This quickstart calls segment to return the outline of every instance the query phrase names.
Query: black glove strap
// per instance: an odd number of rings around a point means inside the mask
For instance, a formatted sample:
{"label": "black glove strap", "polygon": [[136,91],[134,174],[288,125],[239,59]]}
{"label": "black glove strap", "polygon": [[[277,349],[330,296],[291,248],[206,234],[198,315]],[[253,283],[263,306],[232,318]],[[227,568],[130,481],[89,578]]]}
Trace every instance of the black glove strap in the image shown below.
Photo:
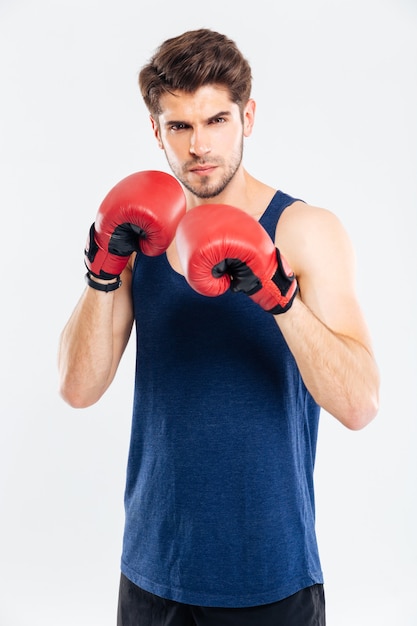
{"label": "black glove strap", "polygon": [[111,283],[100,283],[91,279],[89,272],[86,272],[85,279],[88,286],[96,290],[106,292],[110,292],[116,290],[123,284],[119,276],[115,282]]}

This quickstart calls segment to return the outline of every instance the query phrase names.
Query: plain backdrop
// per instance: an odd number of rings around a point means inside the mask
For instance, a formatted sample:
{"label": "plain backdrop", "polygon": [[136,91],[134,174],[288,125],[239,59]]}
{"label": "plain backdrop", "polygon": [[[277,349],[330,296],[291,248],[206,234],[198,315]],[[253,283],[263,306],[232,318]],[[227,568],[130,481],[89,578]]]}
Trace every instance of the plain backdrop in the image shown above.
{"label": "plain backdrop", "polygon": [[134,342],[129,346],[113,386],[97,405],[85,410],[70,409],[59,396],[56,360],[59,335],[84,288],[83,250],[89,227],[104,195],[121,178],[139,169],[168,169],[162,152],[157,148],[137,85],[137,72],[163,40],[193,28],[210,27],[232,36],[252,65],[257,113],[254,135],[245,142],[246,168],[254,175],[277,188],[337,213],[352,239],[357,254],[359,296],[370,327],[382,377],[381,406],[377,420],[360,432],[348,431],[326,413],[322,414],[316,471],[317,527],[326,582],[328,626],[416,626],[417,620],[416,284],[417,140],[417,6],[414,0],[260,0],[250,3],[180,1],[156,3],[133,0],[0,0],[0,144],[1,380],[0,409],[0,626],[114,626],[123,522],[123,497],[133,386]]}

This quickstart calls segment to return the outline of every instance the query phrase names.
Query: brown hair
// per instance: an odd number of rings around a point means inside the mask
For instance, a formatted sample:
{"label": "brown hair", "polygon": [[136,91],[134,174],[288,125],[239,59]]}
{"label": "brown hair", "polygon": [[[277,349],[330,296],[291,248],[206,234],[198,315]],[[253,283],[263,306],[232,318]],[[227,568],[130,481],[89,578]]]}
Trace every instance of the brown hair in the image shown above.
{"label": "brown hair", "polygon": [[202,86],[217,84],[227,87],[232,101],[242,108],[247,102],[250,96],[252,79],[250,66],[237,47],[234,41],[219,33],[208,29],[198,29],[167,40],[161,44],[150,60],[141,70],[139,74],[139,84],[142,96],[147,107],[152,115],[156,116],[161,113],[160,99],[163,94],[178,90],[192,93]]}

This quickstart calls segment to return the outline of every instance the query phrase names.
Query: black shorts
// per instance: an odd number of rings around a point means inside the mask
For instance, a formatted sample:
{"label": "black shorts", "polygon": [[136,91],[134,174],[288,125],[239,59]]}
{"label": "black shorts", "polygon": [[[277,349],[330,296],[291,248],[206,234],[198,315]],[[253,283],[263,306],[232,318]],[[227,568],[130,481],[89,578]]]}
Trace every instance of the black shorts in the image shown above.
{"label": "black shorts", "polygon": [[291,596],[275,603],[246,608],[216,608],[190,605],[164,599],[143,590],[131,582],[122,573],[120,583],[117,626],[325,626],[325,605],[323,585],[319,584],[306,588]]}

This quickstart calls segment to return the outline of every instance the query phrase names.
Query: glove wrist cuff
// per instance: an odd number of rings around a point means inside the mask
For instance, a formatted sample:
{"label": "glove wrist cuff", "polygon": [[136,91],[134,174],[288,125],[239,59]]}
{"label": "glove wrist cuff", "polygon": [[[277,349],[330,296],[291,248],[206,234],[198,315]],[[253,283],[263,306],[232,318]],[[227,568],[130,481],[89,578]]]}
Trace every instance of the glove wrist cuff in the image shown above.
{"label": "glove wrist cuff", "polygon": [[105,292],[109,292],[113,291],[117,289],[122,285],[122,280],[121,282],[120,276],[117,276],[117,280],[114,282],[106,283],[102,283],[95,280],[91,278],[90,272],[87,272],[85,276],[85,280],[88,286],[96,290]]}

